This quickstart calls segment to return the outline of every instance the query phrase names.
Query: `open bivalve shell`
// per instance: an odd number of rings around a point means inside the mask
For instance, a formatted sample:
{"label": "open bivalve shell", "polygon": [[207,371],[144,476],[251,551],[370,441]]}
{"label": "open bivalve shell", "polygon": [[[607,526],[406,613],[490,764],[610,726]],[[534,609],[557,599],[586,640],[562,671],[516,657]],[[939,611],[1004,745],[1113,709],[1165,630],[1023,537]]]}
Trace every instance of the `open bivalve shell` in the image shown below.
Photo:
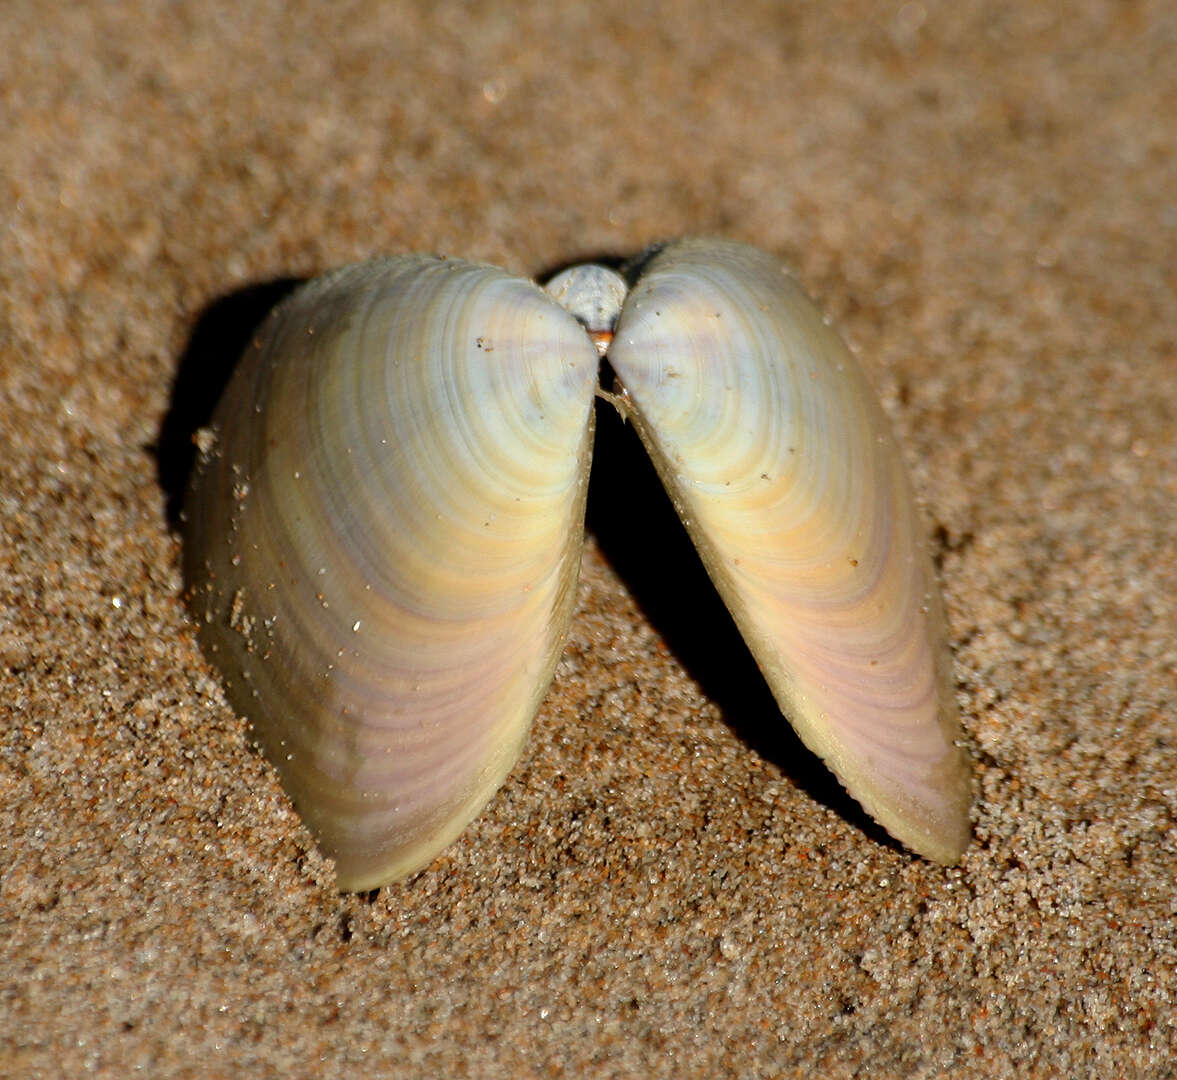
{"label": "open bivalve shell", "polygon": [[186,507],[185,578],[205,650],[224,677],[230,701],[248,720],[346,889],[369,889],[420,869],[459,834],[505,780],[550,681],[571,612],[580,553],[599,354],[606,352],[620,383],[620,406],[633,420],[701,556],[788,720],[863,806],[901,842],[936,861],[955,863],[968,842],[971,781],[955,708],[941,606],[905,469],[880,408],[855,360],[776,258],[731,242],[689,239],[667,245],[641,261],[634,286],[602,267],[574,267],[549,283],[549,293],[493,267],[415,255],[374,260],[312,280],[274,311],[239,366],[213,419],[214,439],[196,468]]}

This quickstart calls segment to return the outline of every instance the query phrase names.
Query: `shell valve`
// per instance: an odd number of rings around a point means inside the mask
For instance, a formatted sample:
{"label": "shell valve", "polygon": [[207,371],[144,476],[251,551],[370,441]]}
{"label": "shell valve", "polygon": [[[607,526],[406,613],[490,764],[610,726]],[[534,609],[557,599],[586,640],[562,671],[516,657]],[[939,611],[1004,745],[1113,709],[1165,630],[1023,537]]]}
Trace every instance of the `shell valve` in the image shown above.
{"label": "shell valve", "polygon": [[939,595],[903,462],[880,407],[854,358],[775,257],[725,240],[675,241],[642,260],[634,282],[603,266],[573,267],[540,288],[493,267],[423,256],[381,258],[316,278],[279,305],[240,363],[212,421],[218,436],[192,476],[185,539],[185,582],[206,652],[223,674],[230,701],[246,717],[346,889],[368,889],[418,870],[453,840],[502,785],[549,684],[571,614],[580,552],[599,357],[607,352],[637,429],[706,566],[789,722],[869,812],[903,843],[938,862],[955,863],[968,842],[971,778],[957,717]]}

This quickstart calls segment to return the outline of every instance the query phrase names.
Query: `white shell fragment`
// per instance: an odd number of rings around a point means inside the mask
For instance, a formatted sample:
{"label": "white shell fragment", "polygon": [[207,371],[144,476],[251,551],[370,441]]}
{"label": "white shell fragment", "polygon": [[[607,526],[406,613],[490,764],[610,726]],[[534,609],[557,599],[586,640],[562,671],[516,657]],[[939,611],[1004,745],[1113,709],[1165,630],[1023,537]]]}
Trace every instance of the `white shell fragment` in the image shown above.
{"label": "white shell fragment", "polygon": [[873,816],[910,848],[940,862],[955,863],[968,841],[971,780],[955,710],[940,603],[904,467],[879,406],[852,356],[776,259],[750,248],[715,240],[683,240],[647,258],[627,299],[625,278],[601,267],[574,267],[541,289],[492,267],[422,256],[393,257],[351,267],[310,282],[277,309],[243,359],[214,417],[216,441],[196,469],[186,509],[185,577],[204,646],[324,851],[334,859],[340,889],[368,889],[419,870],[460,833],[504,781],[548,686],[570,616],[580,549],[599,353],[605,351],[623,387],[622,399],[711,575],[789,721]]}
{"label": "white shell fragment", "polygon": [[602,357],[606,353],[613,336],[613,332],[628,293],[628,283],[618,272],[596,264],[583,264],[560,271],[544,285],[544,290],[585,327]]}

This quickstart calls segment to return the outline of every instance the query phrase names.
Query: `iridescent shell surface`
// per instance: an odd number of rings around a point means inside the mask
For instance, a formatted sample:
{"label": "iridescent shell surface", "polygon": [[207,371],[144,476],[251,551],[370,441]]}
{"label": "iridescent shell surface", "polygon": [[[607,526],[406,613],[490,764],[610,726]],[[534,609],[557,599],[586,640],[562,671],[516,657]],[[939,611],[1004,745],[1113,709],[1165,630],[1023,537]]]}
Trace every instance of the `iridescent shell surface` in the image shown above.
{"label": "iridescent shell surface", "polygon": [[650,259],[626,302],[608,356],[633,402],[633,420],[711,576],[782,708],[805,744],[822,758],[875,819],[911,848],[940,862],[955,863],[969,840],[970,771],[962,749],[940,598],[902,459],[877,400],[854,357],[778,260],[751,247],[686,239]]}
{"label": "iridescent shell surface", "polygon": [[580,325],[533,285],[492,268],[411,255],[360,265],[313,282],[275,312],[230,384],[216,419],[217,443],[196,478],[187,513],[186,572],[206,651],[224,674],[231,701],[250,721],[305,820],[335,862],[340,888],[366,889],[420,868],[453,839],[499,787],[516,759],[560,652],[578,572],[598,357]]}
{"label": "iridescent shell surface", "polygon": [[954,863],[967,843],[970,778],[955,711],[938,595],[902,460],[856,361],[776,259],[747,247],[715,240],[684,240],[643,259],[631,293],[612,271],[579,268],[549,286],[585,325],[534,285],[491,267],[424,256],[393,257],[351,267],[311,282],[275,311],[240,365],[214,418],[215,441],[195,473],[186,511],[185,575],[203,644],[323,849],[335,860],[340,888],[367,889],[418,870],[458,835],[506,778],[549,683],[569,619],[578,567],[599,352],[605,350],[622,386],[621,405],[633,420],[714,581],[790,722],[872,815],[914,851]]}

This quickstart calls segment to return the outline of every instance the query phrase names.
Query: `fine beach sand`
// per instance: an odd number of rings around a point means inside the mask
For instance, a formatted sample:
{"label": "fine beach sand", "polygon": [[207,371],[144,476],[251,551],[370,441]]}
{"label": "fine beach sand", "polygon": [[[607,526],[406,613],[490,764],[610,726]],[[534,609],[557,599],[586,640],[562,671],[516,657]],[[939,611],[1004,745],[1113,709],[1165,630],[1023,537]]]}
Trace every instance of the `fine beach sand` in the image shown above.
{"label": "fine beach sand", "polygon": [[[1007,3],[555,2],[540,4],[137,0],[58,4],[8,0],[0,24],[0,909],[0,1075],[16,1077],[722,1077],[1177,1077],[1177,592],[1177,11],[1168,0]],[[756,243],[788,260],[863,360],[906,452],[944,582],[962,716],[978,780],[974,843],[953,870],[911,857],[869,823],[785,728],[628,431],[603,408],[577,611],[555,682],[509,781],[459,841],[408,882],[344,896],[199,651],[180,598],[177,510],[193,432],[255,323],[292,280],[377,253],[429,250],[490,261],[528,275],[690,232]]]}

